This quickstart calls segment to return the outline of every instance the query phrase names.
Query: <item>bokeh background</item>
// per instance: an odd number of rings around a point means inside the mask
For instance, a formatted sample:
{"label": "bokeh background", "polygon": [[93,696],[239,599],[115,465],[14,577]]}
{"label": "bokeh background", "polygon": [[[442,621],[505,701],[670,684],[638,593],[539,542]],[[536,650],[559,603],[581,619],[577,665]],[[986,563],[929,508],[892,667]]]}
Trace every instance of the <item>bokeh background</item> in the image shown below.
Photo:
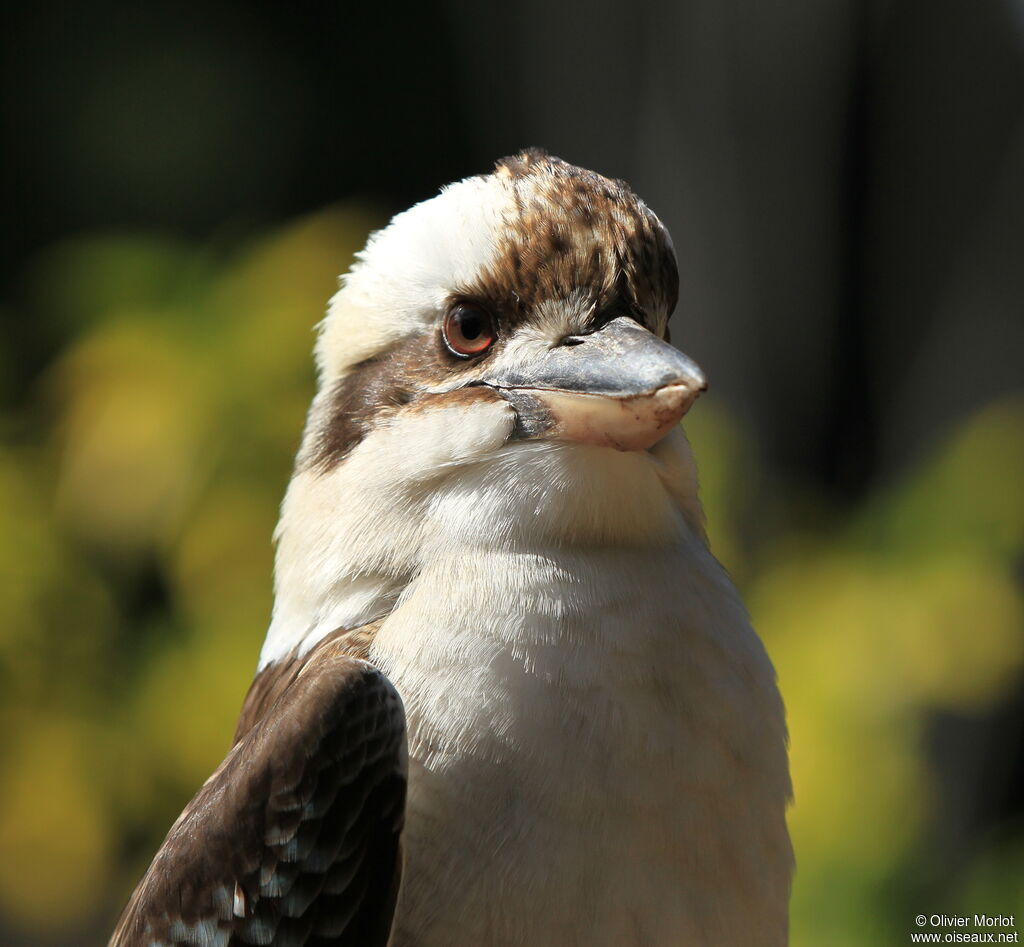
{"label": "bokeh background", "polygon": [[905,944],[918,912],[1024,914],[1024,605],[1021,594],[1024,481],[1024,4],[1019,0],[778,0],[575,0],[486,5],[467,0],[373,3],[98,0],[5,4],[0,24],[3,222],[0,263],[0,942],[11,945],[100,944],[172,819],[225,752],[269,616],[273,526],[312,388],[311,331],[355,249],[394,212],[528,144],[631,182],[673,231],[683,282],[672,338],[708,370],[712,390],[686,422],[700,460],[714,548],[736,577],[776,663],[789,712],[796,800],[790,816],[799,864],[793,900],[794,945]]}

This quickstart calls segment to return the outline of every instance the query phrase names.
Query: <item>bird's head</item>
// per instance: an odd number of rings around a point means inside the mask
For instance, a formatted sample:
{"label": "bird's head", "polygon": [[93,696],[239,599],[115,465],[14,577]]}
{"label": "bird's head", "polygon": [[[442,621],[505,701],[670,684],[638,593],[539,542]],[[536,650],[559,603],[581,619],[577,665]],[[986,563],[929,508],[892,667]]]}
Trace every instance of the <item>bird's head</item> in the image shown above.
{"label": "bird's head", "polygon": [[500,161],[492,174],[463,180],[399,216],[372,238],[332,302],[317,347],[321,392],[302,460],[326,468],[341,462],[375,425],[429,408],[501,401],[513,426],[509,438],[583,442],[625,450],[648,449],[672,429],[705,385],[700,368],[668,343],[667,323],[676,300],[679,279],[668,231],[628,186],[536,151]]}
{"label": "bird's head", "polygon": [[499,161],[493,173],[463,180],[398,216],[369,240],[330,305],[317,342],[319,385],[278,529],[277,600],[267,648],[281,651],[280,641],[312,640],[326,628],[372,620],[396,598],[425,558],[472,542],[611,543],[661,541],[683,518],[700,530],[695,471],[678,422],[706,384],[698,366],[668,343],[667,322],[676,302],[678,279],[673,247],[665,227],[628,186],[536,151]]}

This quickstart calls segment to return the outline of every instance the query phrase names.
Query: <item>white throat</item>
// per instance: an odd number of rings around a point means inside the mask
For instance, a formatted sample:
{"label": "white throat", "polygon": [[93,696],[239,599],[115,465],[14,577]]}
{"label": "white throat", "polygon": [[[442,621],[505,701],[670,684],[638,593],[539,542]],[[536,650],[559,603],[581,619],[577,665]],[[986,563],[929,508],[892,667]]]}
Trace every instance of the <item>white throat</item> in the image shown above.
{"label": "white throat", "polygon": [[678,430],[650,452],[620,452],[607,448],[549,442],[507,442],[515,419],[505,403],[482,403],[471,407],[427,409],[410,417],[398,416],[374,431],[331,471],[298,470],[284,500],[279,528],[273,617],[260,660],[260,668],[297,650],[301,655],[329,633],[386,617],[415,576],[434,558],[498,547],[523,551],[565,547],[671,546],[689,534],[703,537],[693,461],[685,436]]}

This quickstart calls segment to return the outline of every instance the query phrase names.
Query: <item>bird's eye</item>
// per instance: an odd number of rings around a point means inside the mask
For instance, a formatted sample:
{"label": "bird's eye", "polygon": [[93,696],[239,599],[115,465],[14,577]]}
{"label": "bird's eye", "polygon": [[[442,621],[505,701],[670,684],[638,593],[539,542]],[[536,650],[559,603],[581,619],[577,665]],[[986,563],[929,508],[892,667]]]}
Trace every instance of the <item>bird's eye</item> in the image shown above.
{"label": "bird's eye", "polygon": [[452,353],[460,357],[466,358],[483,353],[494,343],[496,336],[495,322],[491,314],[482,308],[467,304],[459,304],[450,311],[445,318],[442,329],[445,344]]}

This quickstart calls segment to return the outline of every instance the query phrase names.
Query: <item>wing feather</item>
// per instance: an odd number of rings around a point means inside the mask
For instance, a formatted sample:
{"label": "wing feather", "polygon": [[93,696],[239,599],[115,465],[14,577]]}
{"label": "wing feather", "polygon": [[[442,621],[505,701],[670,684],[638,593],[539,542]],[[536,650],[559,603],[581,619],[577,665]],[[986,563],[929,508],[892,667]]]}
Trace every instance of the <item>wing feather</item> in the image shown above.
{"label": "wing feather", "polygon": [[111,941],[112,947],[277,945],[295,947],[326,943],[372,947],[387,944],[400,876],[400,839],[405,807],[406,757],[405,717],[400,697],[385,676],[370,664],[347,653],[335,641],[317,649],[296,666],[284,668],[273,687],[251,689],[232,750],[179,817],[125,909]]}

